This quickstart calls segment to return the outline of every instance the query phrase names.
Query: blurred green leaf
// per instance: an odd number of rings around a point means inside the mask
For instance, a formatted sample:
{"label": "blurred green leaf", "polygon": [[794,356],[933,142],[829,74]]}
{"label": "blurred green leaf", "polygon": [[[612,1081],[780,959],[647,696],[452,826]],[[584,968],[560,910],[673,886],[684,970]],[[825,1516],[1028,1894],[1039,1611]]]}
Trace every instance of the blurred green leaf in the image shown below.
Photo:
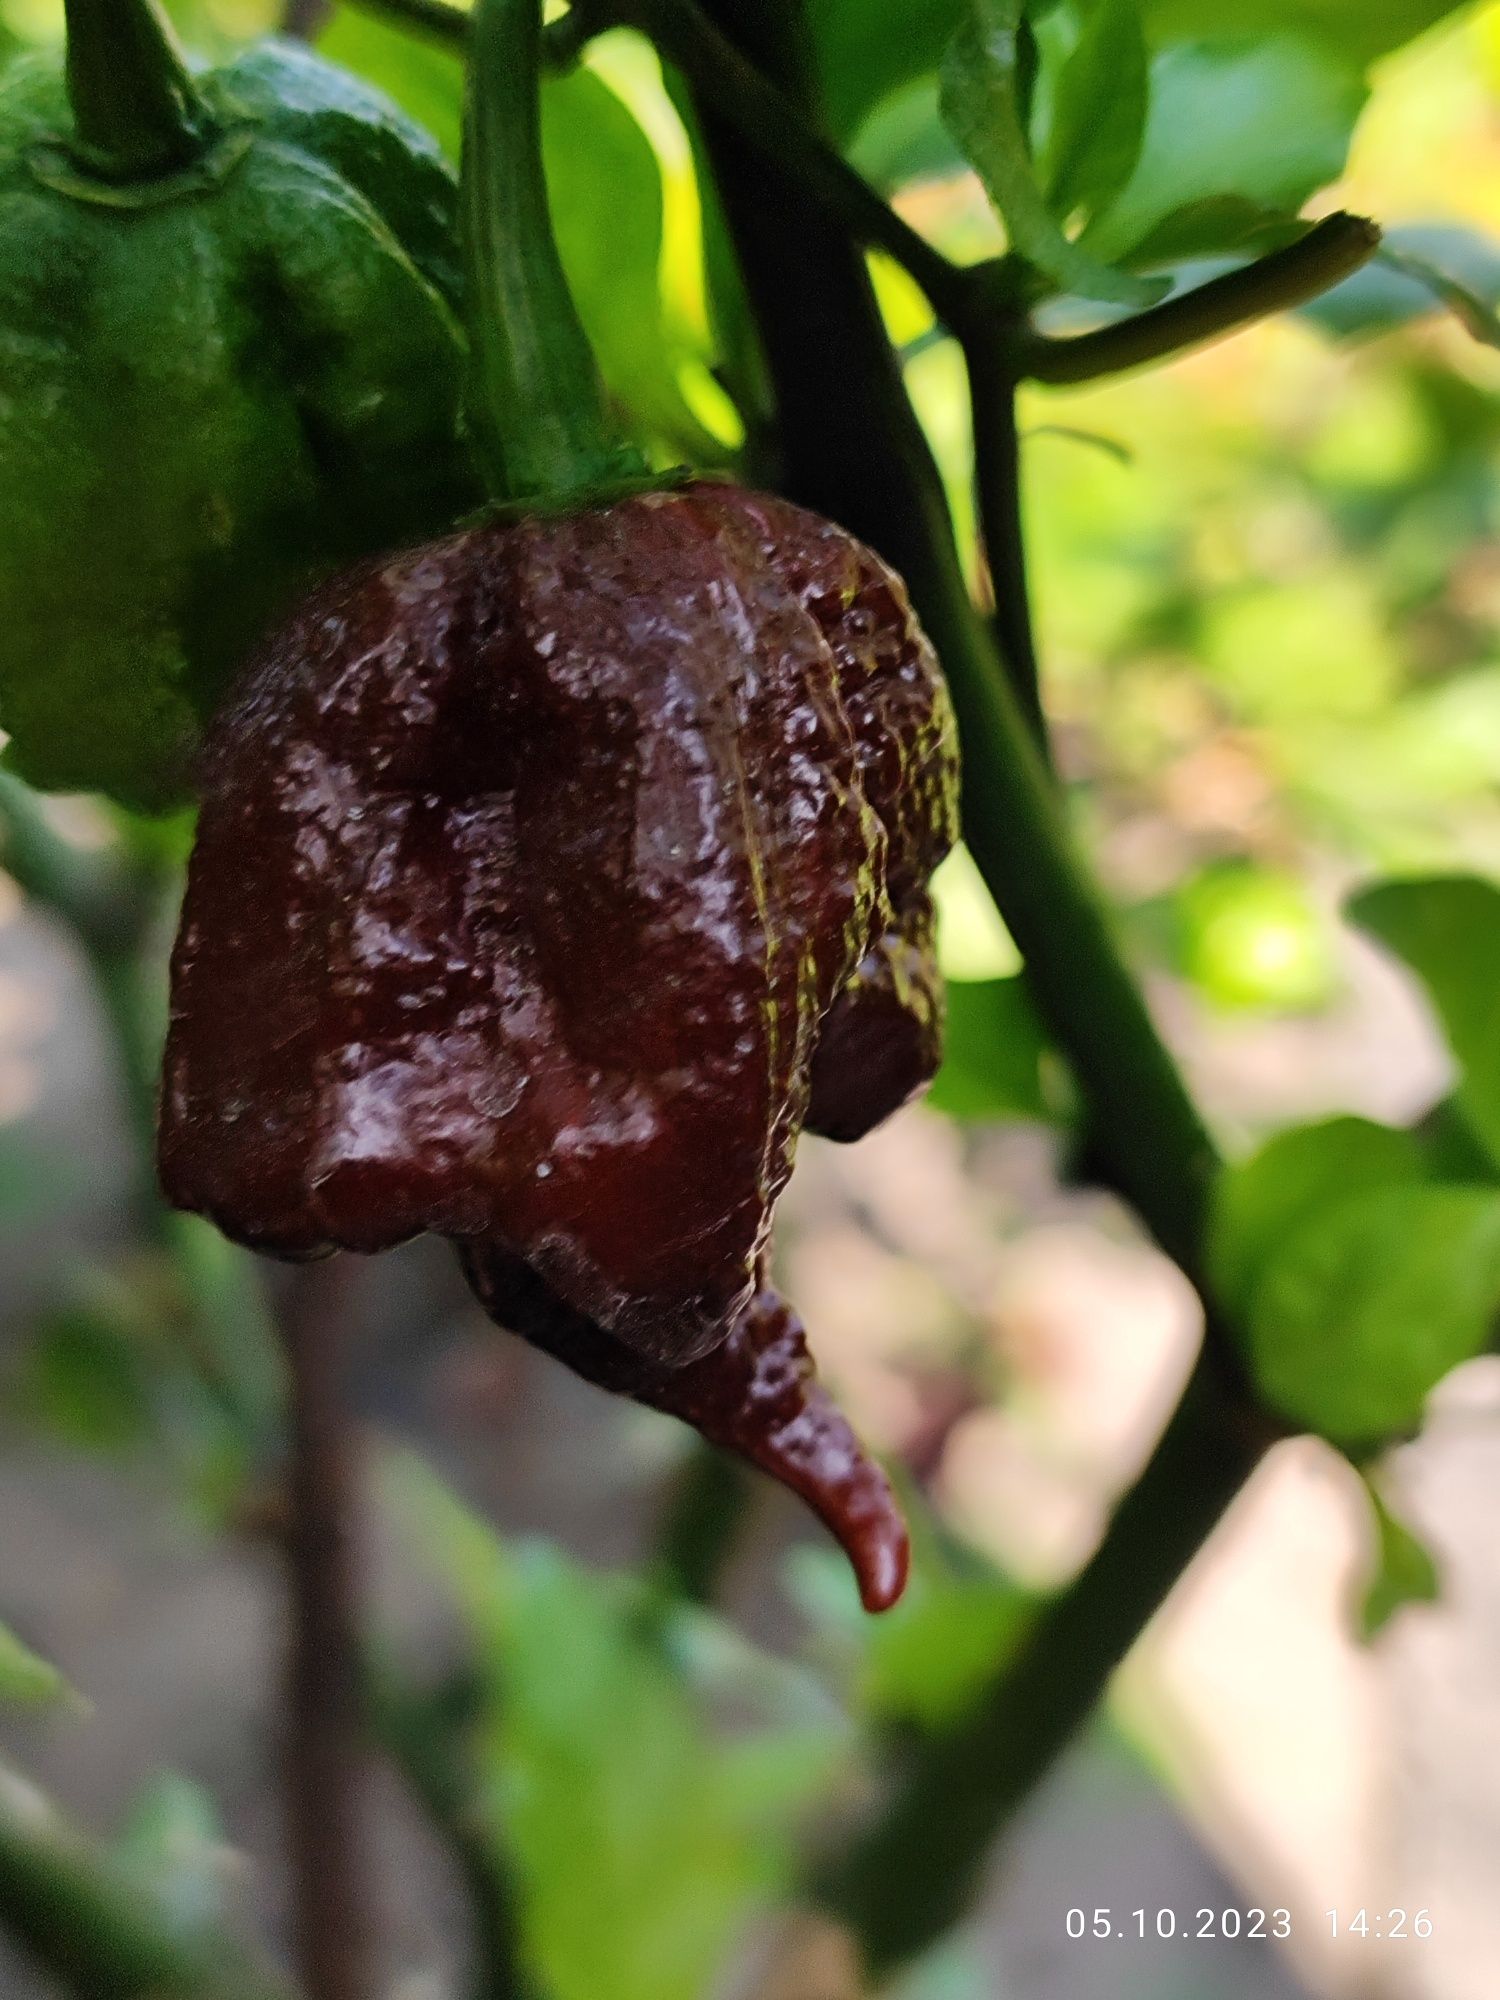
{"label": "blurred green leaf", "polygon": [[136,1795],[114,1845],[115,1856],[149,1885],[177,1926],[185,1931],[216,1924],[226,1912],[229,1853],[215,1802],[202,1786],[174,1772],[162,1772],[149,1779]]}
{"label": "blurred green leaf", "polygon": [[875,186],[886,193],[924,180],[953,176],[965,168],[966,162],[941,116],[937,78],[933,75],[919,80],[885,99],[862,125],[848,149],[852,164]]}
{"label": "blurred green leaf", "polygon": [[[587,1571],[551,1547],[508,1548],[412,1460],[397,1466],[397,1498],[449,1571],[474,1628],[490,1698],[476,1737],[483,1785],[498,1819],[518,1879],[527,1951],[551,2000],[702,2000],[737,1934],[790,1865],[790,1835],[807,1803],[808,1759],[827,1755],[801,1714],[790,1730],[769,1727],[719,1741],[662,1632],[662,1606],[636,1579]],[[701,1613],[694,1647],[702,1651]]]}
{"label": "blurred green leaf", "polygon": [[1279,1133],[1250,1158],[1226,1169],[1219,1178],[1210,1222],[1209,1257],[1215,1284],[1229,1303],[1243,1313],[1252,1305],[1258,1282],[1284,1242],[1314,1218],[1353,1195],[1379,1189],[1420,1184],[1426,1174],[1422,1150],[1413,1133],[1353,1116],[1345,1116]]}
{"label": "blurred green leaf", "polygon": [[1012,250],[1064,291],[1086,299],[1145,306],[1162,296],[1162,287],[1113,268],[1110,262],[1070,241],[1050,212],[1030,151],[1024,109],[1020,34],[1024,0],[972,0],[950,46],[941,71],[941,107],[951,132],[980,177],[1003,220]]}
{"label": "blurred green leaf", "polygon": [[1434,1558],[1418,1537],[1392,1514],[1375,1484],[1366,1476],[1363,1481],[1371,1508],[1376,1535],[1375,1559],[1357,1609],[1359,1635],[1368,1644],[1400,1609],[1408,1605],[1434,1602],[1440,1594],[1440,1579]]}
{"label": "blurred green leaf", "polygon": [[67,1685],[58,1669],[32,1652],[4,1624],[0,1622],[0,1704],[32,1707],[48,1705],[62,1698],[67,1693]]}
{"label": "blurred green leaf", "polygon": [[585,67],[549,82],[543,96],[544,153],[554,227],[569,282],[608,387],[645,432],[700,462],[722,462],[725,449],[701,426],[683,398],[677,375],[678,354],[666,336],[660,286],[663,210],[660,167],[648,137],[621,99]]}
{"label": "blurred green leaf", "polygon": [[1083,250],[1104,261],[1152,264],[1235,249],[1269,221],[1294,215],[1309,197],[1341,174],[1354,126],[1367,94],[1359,70],[1324,45],[1288,34],[1264,39],[1195,41],[1164,48],[1152,62],[1146,132],[1135,169],[1115,200],[1103,207],[1080,239]]}
{"label": "blurred green leaf", "polygon": [[887,0],[878,20],[872,20],[869,0],[810,0],[808,20],[827,117],[836,136],[847,141],[882,100],[923,77],[933,75],[964,12],[966,0]]}
{"label": "blurred green leaf", "polygon": [[319,53],[355,72],[386,93],[410,115],[431,132],[454,163],[458,159],[461,139],[463,72],[460,54],[351,6],[338,5],[318,39]]}
{"label": "blurred green leaf", "polygon": [[[543,144],[552,216],[565,271],[608,388],[646,435],[705,463],[722,461],[725,449],[703,428],[684,400],[677,376],[678,355],[666,335],[659,280],[663,222],[661,175],[655,151],[633,114],[601,78],[583,67],[547,81],[543,94]],[[454,161],[460,153],[463,67],[455,55],[344,6],[319,42],[320,51],[376,83],[433,133]]]}
{"label": "blurred green leaf", "polygon": [[1274,1247],[1251,1298],[1245,1329],[1255,1380],[1268,1403],[1293,1421],[1348,1448],[1361,1448],[1416,1429],[1428,1393],[1451,1369],[1485,1350],[1500,1301],[1500,1191],[1490,1188],[1421,1185],[1380,1187],[1319,1210]]}
{"label": "blurred green leaf", "polygon": [[1500,888],[1474,877],[1453,876],[1387,882],[1361,892],[1348,904],[1349,919],[1376,937],[1411,968],[1427,988],[1462,1074],[1455,1092],[1456,1103],[1496,1160],[1500,1162],[1500,903]]}
{"label": "blurred green leaf", "polygon": [[1494,346],[1500,337],[1500,243],[1476,230],[1436,223],[1388,228],[1381,253],[1344,282],[1301,309],[1304,315],[1335,338],[1359,338],[1385,333],[1442,308],[1450,310],[1481,343]]}
{"label": "blurred green leaf", "polygon": [[1226,1009],[1311,1010],[1327,1004],[1336,987],[1336,971],[1326,926],[1301,880],[1290,873],[1232,862],[1207,869],[1184,884],[1176,899],[1183,936],[1183,971],[1209,1000]]}
{"label": "blurred green leaf", "polygon": [[47,1316],[36,1329],[24,1356],[13,1393],[13,1406],[24,1418],[71,1446],[102,1454],[127,1451],[142,1444],[155,1431],[154,1379],[125,1301],[113,1309],[102,1285],[98,1301],[68,1305]]}
{"label": "blurred green leaf", "polygon": [[1028,1120],[1050,1122],[1059,1114],[1044,1084],[1045,1037],[1021,976],[983,981],[949,981],[943,1062],[925,1100],[934,1108],[963,1121]]}
{"label": "blurred green leaf", "polygon": [[1148,55],[1137,0],[1095,0],[1077,43],[1061,67],[1056,86],[1044,175],[1049,205],[1062,223],[1080,208],[1093,211],[1112,200],[1128,182],[1138,160],[1144,139],[1149,97]]}
{"label": "blurred green leaf", "polygon": [[861,1712],[888,1722],[907,1722],[935,1733],[959,1719],[971,1706],[1025,1631],[1037,1605],[1033,1596],[977,1564],[963,1570],[926,1564],[917,1568],[905,1596],[895,1609],[872,1623],[860,1695]]}
{"label": "blurred green leaf", "polygon": [[1463,7],[1467,0],[1144,0],[1148,24],[1155,39],[1163,42],[1202,35],[1273,34],[1286,30],[1315,35],[1361,65],[1396,48]]}

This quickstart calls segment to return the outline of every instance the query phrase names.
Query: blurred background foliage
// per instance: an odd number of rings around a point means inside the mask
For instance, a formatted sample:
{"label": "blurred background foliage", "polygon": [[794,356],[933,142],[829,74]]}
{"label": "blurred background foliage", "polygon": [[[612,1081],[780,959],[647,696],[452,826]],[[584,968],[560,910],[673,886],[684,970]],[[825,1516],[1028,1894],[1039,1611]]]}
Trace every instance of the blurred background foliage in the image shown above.
{"label": "blurred background foliage", "polygon": [[[1299,1114],[1415,1115],[1443,1086],[1435,1020],[1471,1077],[1446,1127],[1411,1136],[1346,1116],[1298,1134],[1237,1179],[1214,1252],[1231,1294],[1330,1187],[1362,1196],[1336,1273],[1283,1268],[1260,1359],[1280,1407],[1352,1446],[1416,1420],[1429,1380],[1486,1345],[1500,1278],[1494,1196],[1425,1185],[1432,1270],[1405,1275],[1424,1300],[1464,1272],[1423,1376],[1378,1407],[1331,1407],[1318,1304],[1412,1224],[1408,1197],[1439,1156],[1492,1180],[1495,1110],[1483,951],[1455,995],[1441,955],[1389,901],[1358,919],[1420,973],[1434,999],[1416,1083],[1361,1094],[1323,1058],[1361,1006],[1368,961],[1342,911],[1365,878],[1431,872],[1500,877],[1500,408],[1496,354],[1440,309],[1422,266],[1371,269],[1313,307],[1152,373],[1024,397],[1026,503],[1049,707],[1084,831],[1217,1125],[1241,1153]],[[704,2000],[757,1912],[795,1898],[800,1841],[867,1796],[873,1774],[971,1700],[1047,1585],[1076,1561],[1140,1445],[1109,1433],[1097,1386],[1059,1420],[1058,1357],[986,1337],[1008,1235],[1058,1220],[1032,1154],[997,1151],[996,1126],[1065,1127],[1073,1094],[1015,978],[1017,957],[964,853],[941,876],[942,953],[953,986],[949,1055],[928,1110],[844,1183],[815,1147],[786,1248],[821,1351],[867,1427],[929,1492],[912,1595],[888,1620],[861,1621],[840,1568],[818,1547],[776,1551],[782,1606],[731,1621],[588,1557],[502,1538],[414,1458],[390,1452],[383,1510],[444,1574],[445,1615],[467,1634],[461,1683],[439,1691],[464,1752],[461,1807],[418,1753],[404,1761],[503,1934],[507,1878],[520,1882],[524,1954],[547,2000]],[[1100,260],[1171,262],[1186,283],[1252,239],[1267,207],[1305,196],[1379,217],[1404,251],[1448,274],[1483,333],[1500,279],[1500,7],[1330,0],[1157,0],[1158,103],[1180,107],[1170,168],[1154,125],[1122,199],[1101,205],[1083,239]],[[66,1240],[31,1286],[6,1378],[6,1424],[188,1503],[201,1529],[247,1535],[276,1394],[258,1277],[191,1223],[171,1239],[136,1195],[87,1269]],[[717,464],[759,448],[757,373],[701,212],[689,134],[649,50],[618,32],[547,90],[546,154],[564,255],[612,392],[662,460]],[[921,231],[963,260],[999,247],[993,210],[938,120],[936,63],[950,24],[931,5],[869,37],[854,6],[814,5],[836,134]],[[191,1940],[234,1904],[223,1829],[200,1789],[154,1783],[125,1822],[108,1864]],[[876,260],[881,300],[947,483],[978,588],[962,360],[904,274]],[[24,1059],[0,1068],[0,1217],[14,1240],[36,1236],[100,1172],[128,1196],[133,1171],[42,1147]],[[1142,1375],[1125,1398],[1157,1411],[1184,1368],[1182,1303],[1113,1215],[1083,1257],[1073,1311],[1141,1296]],[[319,46],[382,86],[456,153],[461,72],[450,51],[340,6]],[[104,871],[123,856],[167,909],[186,834],[70,802],[39,809],[45,838]],[[1353,1618],[1368,1632],[1437,1587],[1429,1555],[1376,1499]],[[25,1730],[74,1727],[86,1705],[27,1643],[0,1626],[0,1696]],[[275,25],[261,0],[177,0],[183,35],[204,56]],[[900,1990],[914,2000],[993,1995],[993,1967],[966,1945],[940,1952]],[[619,1413],[608,1442],[659,1488],[683,1468],[680,1439],[648,1417]],[[0,37],[13,54],[57,37],[54,0],[0,0]],[[93,963],[125,1047],[160,997],[123,994],[102,946]],[[1070,150],[1062,89],[1042,114],[1081,216],[1097,192]],[[1214,69],[1194,35],[1262,34],[1253,64]],[[1263,1090],[1251,1052],[1291,1022],[1310,1030]],[[1133,1751],[1186,1793],[1165,1732],[1135,1718]],[[957,1242],[912,1190],[921,1173],[973,1217]],[[1495,911],[1463,905],[1452,920],[1466,944],[1500,935]],[[1200,151],[1231,168],[1187,187],[1181,157]],[[395,1702],[385,1732],[397,1744],[430,1739]],[[416,1285],[397,1299],[440,1320],[456,1307]],[[780,1987],[775,1969],[755,1991],[811,2000],[813,1973]],[[852,1976],[836,1957],[817,2000],[843,2000]],[[1398,1034],[1369,1057],[1399,1067],[1411,1048]],[[1381,1340],[1351,1313],[1335,1338]],[[939,1277],[920,1276],[924,1229]]]}

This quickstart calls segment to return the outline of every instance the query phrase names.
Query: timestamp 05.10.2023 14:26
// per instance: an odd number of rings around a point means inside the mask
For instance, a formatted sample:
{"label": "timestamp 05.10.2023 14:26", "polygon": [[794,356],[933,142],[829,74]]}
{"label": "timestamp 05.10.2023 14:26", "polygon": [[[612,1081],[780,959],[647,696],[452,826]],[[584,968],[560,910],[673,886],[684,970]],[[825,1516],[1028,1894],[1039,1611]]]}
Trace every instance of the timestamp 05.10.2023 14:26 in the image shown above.
{"label": "timestamp 05.10.2023 14:26", "polygon": [[[1121,1911],[1099,1906],[1090,1911],[1075,1906],[1066,1911],[1065,1928],[1069,1939],[1168,1939],[1176,1937],[1191,1940],[1287,1939],[1292,1935],[1293,1917],[1287,1908],[1214,1909],[1204,1906],[1189,1915],[1167,1908]],[[1430,1909],[1409,1910],[1397,1907],[1374,1911],[1362,1907],[1348,1913],[1332,1908],[1321,1913],[1332,1937],[1398,1941],[1427,1939],[1434,1933]]]}

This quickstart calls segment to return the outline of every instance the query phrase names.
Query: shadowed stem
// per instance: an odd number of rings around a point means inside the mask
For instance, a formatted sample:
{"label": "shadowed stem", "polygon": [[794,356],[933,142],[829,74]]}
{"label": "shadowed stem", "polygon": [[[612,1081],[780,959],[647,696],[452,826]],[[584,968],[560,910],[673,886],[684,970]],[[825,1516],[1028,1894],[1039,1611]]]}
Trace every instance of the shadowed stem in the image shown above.
{"label": "shadowed stem", "polygon": [[364,1851],[365,1746],[357,1590],[357,1479],[351,1427],[342,1392],[351,1264],[337,1256],[302,1268],[293,1277],[281,1320],[291,1387],[287,1568],[291,1628],[286,1687],[286,1808],[298,1963],[308,2000],[367,2000],[372,1925]]}

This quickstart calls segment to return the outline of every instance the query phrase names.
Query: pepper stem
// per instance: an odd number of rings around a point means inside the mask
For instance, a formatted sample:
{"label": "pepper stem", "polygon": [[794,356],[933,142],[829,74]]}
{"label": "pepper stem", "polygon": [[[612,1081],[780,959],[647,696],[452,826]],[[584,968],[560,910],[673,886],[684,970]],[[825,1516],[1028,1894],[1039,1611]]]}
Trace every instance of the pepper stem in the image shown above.
{"label": "pepper stem", "polygon": [[621,440],[608,414],[601,377],[565,277],[551,222],[542,157],[540,104],[542,0],[479,0],[473,16],[466,96],[462,176],[465,242],[468,262],[471,365],[468,414],[482,474],[495,500],[587,501],[650,478],[645,459]]}
{"label": "pepper stem", "polygon": [[211,123],[170,25],[154,0],[65,0],[67,39],[66,76],[75,129],[74,148],[85,167],[101,178],[116,181],[152,178],[188,165],[201,151]]}

